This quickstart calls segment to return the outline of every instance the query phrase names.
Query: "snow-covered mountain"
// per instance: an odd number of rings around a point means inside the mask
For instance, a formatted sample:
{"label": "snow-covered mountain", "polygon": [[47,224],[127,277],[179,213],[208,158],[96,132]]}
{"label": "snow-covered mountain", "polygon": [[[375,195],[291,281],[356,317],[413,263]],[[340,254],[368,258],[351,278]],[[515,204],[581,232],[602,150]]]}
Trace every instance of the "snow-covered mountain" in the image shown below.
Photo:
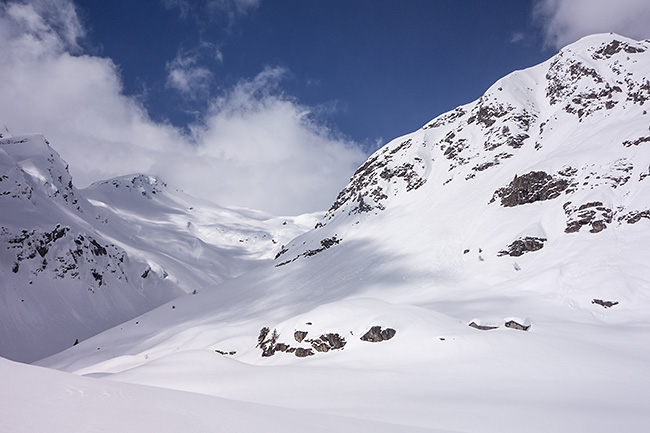
{"label": "snow-covered mountain", "polygon": [[97,183],[82,191],[75,188],[65,163],[41,135],[0,138],[0,208],[2,212],[0,235],[0,295],[3,301],[0,305],[0,355],[16,360],[33,361],[71,346],[75,343],[136,316],[179,296],[211,287],[247,271],[276,254],[280,245],[313,225],[314,216],[307,215],[297,218],[278,218],[254,211],[226,209],[192,198],[152,177],[141,175],[128,176]]}
{"label": "snow-covered mountain", "polygon": [[[650,352],[650,73],[650,41],[635,41],[616,35],[594,35],[574,43],[543,64],[503,77],[478,100],[435,118],[419,130],[388,143],[359,168],[314,229],[281,244],[273,260],[193,296],[183,296],[42,361],[40,365],[87,377],[69,379],[78,387],[100,394],[119,405],[122,393],[153,388],[128,388],[135,385],[155,385],[169,406],[170,389],[213,397],[213,409],[243,414],[252,403],[278,409],[277,431],[303,431],[306,422],[320,429],[329,422],[339,431],[406,431],[413,429],[466,432],[645,431],[650,420],[648,403]],[[107,197],[112,188],[107,184],[87,193],[91,204],[122,202],[115,212],[145,222],[143,207]],[[201,419],[204,406],[182,406]],[[131,432],[141,427],[133,423],[119,428]],[[211,426],[197,426],[196,431],[213,431]],[[19,371],[15,365],[4,365],[6,371]]]}

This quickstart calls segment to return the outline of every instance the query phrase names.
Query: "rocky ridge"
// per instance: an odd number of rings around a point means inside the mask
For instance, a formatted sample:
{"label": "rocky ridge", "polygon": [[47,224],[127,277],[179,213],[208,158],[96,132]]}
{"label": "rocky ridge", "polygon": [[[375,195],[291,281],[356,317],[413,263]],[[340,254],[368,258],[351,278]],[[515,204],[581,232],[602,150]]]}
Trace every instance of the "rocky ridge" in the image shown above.
{"label": "rocky ridge", "polygon": [[[645,188],[650,169],[647,145],[650,141],[650,80],[650,42],[632,40],[616,35],[594,35],[572,44],[544,63],[509,75],[500,80],[476,101],[437,117],[417,131],[394,140],[376,152],[354,173],[314,232],[294,241],[283,249],[282,265],[306,257],[305,252],[334,235],[343,240],[337,246],[353,240],[356,226],[412,202],[429,197],[433,206],[449,205],[447,197],[469,195],[490,185],[490,195],[471,205],[472,212],[485,212],[481,209],[501,207],[494,213],[508,219],[508,208],[543,205],[554,209],[565,237],[585,232],[593,235],[613,226],[637,223],[650,215],[650,202],[633,192]],[[501,245],[521,239],[548,238],[547,234],[533,231],[529,233],[513,233],[510,238],[501,240]],[[504,256],[503,247],[484,253]]]}

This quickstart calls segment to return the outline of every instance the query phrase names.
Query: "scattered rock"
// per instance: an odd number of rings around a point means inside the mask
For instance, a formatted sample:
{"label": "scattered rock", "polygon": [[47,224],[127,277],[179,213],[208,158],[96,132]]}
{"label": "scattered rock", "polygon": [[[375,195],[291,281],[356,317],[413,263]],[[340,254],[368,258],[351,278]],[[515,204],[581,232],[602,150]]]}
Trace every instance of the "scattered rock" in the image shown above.
{"label": "scattered rock", "polygon": [[380,342],[389,340],[395,336],[396,332],[393,328],[387,328],[382,330],[381,326],[373,326],[360,338],[362,341],[375,342]]}
{"label": "scattered rock", "polygon": [[650,142],[650,136],[646,136],[644,137],[640,137],[634,140],[627,140],[622,143],[626,147],[637,146],[642,143],[649,142]]}
{"label": "scattered rock", "polygon": [[512,320],[505,322],[505,327],[518,330],[526,331],[530,328],[531,324],[521,324],[513,320]]}
{"label": "scattered rock", "polygon": [[341,349],[346,345],[346,341],[344,337],[341,336],[337,333],[329,333],[320,336],[320,340],[327,343],[332,350],[336,350]]}
{"label": "scattered rock", "polygon": [[499,189],[495,192],[491,202],[495,201],[498,196],[501,200],[501,205],[505,207],[512,207],[520,205],[553,199],[559,196],[565,190],[569,187],[569,180],[562,178],[556,178],[542,171],[532,171],[523,175],[514,177],[510,184],[505,187]]}
{"label": "scattered rock", "polygon": [[275,329],[274,329],[269,338],[270,329],[267,327],[263,327],[260,331],[258,338],[258,342],[257,346],[262,350],[262,357],[269,357],[274,355],[276,350],[276,345],[279,335]]}
{"label": "scattered rock", "polygon": [[299,343],[303,341],[307,335],[309,333],[306,331],[295,331],[294,333],[294,337],[295,341]]}
{"label": "scattered rock", "polygon": [[483,330],[491,330],[499,328],[497,327],[499,326],[495,326],[479,325],[473,321],[467,326],[469,326],[476,329]]}
{"label": "scattered rock", "polygon": [[506,318],[501,320],[497,319],[484,320],[482,319],[474,319],[470,322],[468,326],[480,330],[492,330],[497,329],[501,326],[505,326],[506,328],[518,330],[527,331],[531,326],[529,319],[525,319],[525,320],[514,317],[512,318]]}
{"label": "scattered rock", "polygon": [[607,228],[607,224],[611,223],[613,218],[613,213],[611,209],[604,206],[602,202],[597,201],[583,204],[578,207],[572,206],[570,202],[564,203],[564,210],[567,217],[567,226],[564,233],[573,233],[578,232],[584,226],[591,226],[590,233],[597,233]]}
{"label": "scattered rock", "polygon": [[335,245],[338,245],[342,239],[338,239],[335,235],[331,238],[327,238],[320,241],[321,247],[313,250],[308,250],[301,254],[305,257],[309,257],[317,254],[330,248]]}
{"label": "scattered rock", "polygon": [[630,224],[634,224],[638,222],[643,218],[650,219],[650,210],[645,210],[641,211],[631,211],[624,215],[618,218],[618,221],[624,221]]}
{"label": "scattered rock", "polygon": [[[322,239],[320,242],[321,248],[307,250],[303,253],[298,255],[292,259],[279,263],[274,267],[278,267],[286,265],[296,260],[301,257],[310,257],[315,255],[332,247],[333,246],[337,245],[342,241],[335,235],[330,238]],[[289,250],[284,249],[276,255],[274,260],[278,258],[283,254]]]}
{"label": "scattered rock", "polygon": [[304,349],[306,348],[297,348],[295,351],[295,356],[301,358],[314,355],[314,353],[312,349],[310,348]]}
{"label": "scattered rock", "polygon": [[526,237],[514,241],[513,243],[508,246],[506,250],[499,251],[496,256],[502,256],[507,255],[511,256],[516,257],[523,255],[524,253],[537,251],[543,248],[546,238],[532,237]]}
{"label": "scattered rock", "polygon": [[633,46],[625,42],[614,40],[606,45],[601,46],[592,56],[595,59],[608,59],[612,56],[622,51],[628,54],[642,53],[646,50],[639,46]]}
{"label": "scattered rock", "polygon": [[311,343],[314,350],[318,352],[327,352],[331,349],[327,343],[316,340],[311,341]]}
{"label": "scattered rock", "polygon": [[607,309],[608,308],[610,308],[618,304],[618,301],[607,301],[600,299],[593,299],[592,302],[592,304],[597,304],[602,306]]}
{"label": "scattered rock", "polygon": [[309,343],[312,348],[293,347],[286,343],[278,342],[280,336],[275,329],[271,332],[269,327],[263,327],[259,334],[257,347],[262,350],[262,357],[268,357],[272,356],[277,352],[293,353],[299,357],[304,357],[313,355],[314,351],[326,353],[332,350],[341,350],[346,344],[345,338],[336,333],[330,333],[321,335],[318,339],[306,339],[308,331],[294,331],[294,340],[299,343]]}

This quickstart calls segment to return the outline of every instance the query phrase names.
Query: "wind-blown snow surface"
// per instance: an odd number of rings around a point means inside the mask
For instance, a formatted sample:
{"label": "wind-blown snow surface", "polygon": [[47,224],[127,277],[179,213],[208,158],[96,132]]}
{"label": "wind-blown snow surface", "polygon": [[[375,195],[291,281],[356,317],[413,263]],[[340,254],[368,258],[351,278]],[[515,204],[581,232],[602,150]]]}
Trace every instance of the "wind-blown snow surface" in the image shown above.
{"label": "wind-blown snow surface", "polygon": [[97,183],[82,191],[75,188],[65,163],[40,135],[0,138],[0,300],[0,355],[16,360],[31,361],[53,354],[71,346],[77,340],[82,340],[143,313],[179,296],[208,288],[248,271],[260,263],[273,258],[283,243],[313,226],[316,220],[314,215],[289,218],[272,217],[261,212],[222,208],[186,195],[151,176],[132,175]]}
{"label": "wind-blown snow surface", "polygon": [[[220,284],[219,289],[177,299],[52,357],[39,361],[40,365],[94,378],[93,386],[146,385],[182,391],[213,397],[214,408],[228,407],[224,401],[276,406],[283,415],[288,408],[303,422],[307,413],[315,430],[327,419],[341,416],[382,423],[383,430],[406,431],[406,426],[462,432],[646,431],[650,421],[650,314],[650,114],[650,41],[636,42],[616,35],[597,35],[580,40],[541,65],[511,74],[495,84],[478,100],[437,118],[418,131],[390,142],[357,171],[317,228],[287,243],[274,262]],[[300,427],[287,422],[282,429],[298,431]]]}

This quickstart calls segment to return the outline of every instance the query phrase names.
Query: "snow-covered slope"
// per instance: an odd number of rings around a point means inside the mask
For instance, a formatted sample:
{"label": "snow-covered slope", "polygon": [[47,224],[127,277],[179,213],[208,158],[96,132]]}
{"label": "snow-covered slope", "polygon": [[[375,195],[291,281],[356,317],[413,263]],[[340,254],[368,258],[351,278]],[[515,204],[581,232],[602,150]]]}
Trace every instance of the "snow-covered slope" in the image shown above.
{"label": "snow-covered slope", "polygon": [[[161,433],[187,431],[195,433],[241,432],[297,433],[306,431],[317,432],[393,432],[397,426],[384,423],[332,415],[322,418],[318,414],[251,403],[234,401],[202,395],[129,384],[94,381],[90,379],[0,359],[0,369],[3,379],[3,386],[0,390],[0,398],[3,402],[0,420],[0,431],[14,433],[55,432],[112,432],[131,433],[152,432]],[[400,432],[413,433],[423,432],[436,433],[430,429],[400,427]]]}
{"label": "snow-covered slope", "polygon": [[125,321],[179,296],[213,286],[248,270],[275,255],[283,243],[313,226],[315,217],[308,215],[296,218],[285,219],[245,210],[230,210],[197,200],[171,188],[155,178],[139,175],[125,177],[96,184],[83,191],[75,189],[66,165],[41,135],[0,138],[0,297],[0,355],[16,360],[32,361],[70,347],[74,343]]}
{"label": "snow-covered slope", "polygon": [[650,41],[637,42],[615,35],[594,35],[569,46],[545,63],[501,79],[478,100],[436,118],[419,130],[385,145],[356,172],[317,227],[285,244],[274,261],[221,284],[218,289],[180,298],[38,363],[42,365],[96,378],[99,383],[130,382],[319,414],[314,420],[336,415],[388,423],[397,431],[411,427],[467,432],[646,431],[650,416],[647,394],[650,387],[650,218]]}

